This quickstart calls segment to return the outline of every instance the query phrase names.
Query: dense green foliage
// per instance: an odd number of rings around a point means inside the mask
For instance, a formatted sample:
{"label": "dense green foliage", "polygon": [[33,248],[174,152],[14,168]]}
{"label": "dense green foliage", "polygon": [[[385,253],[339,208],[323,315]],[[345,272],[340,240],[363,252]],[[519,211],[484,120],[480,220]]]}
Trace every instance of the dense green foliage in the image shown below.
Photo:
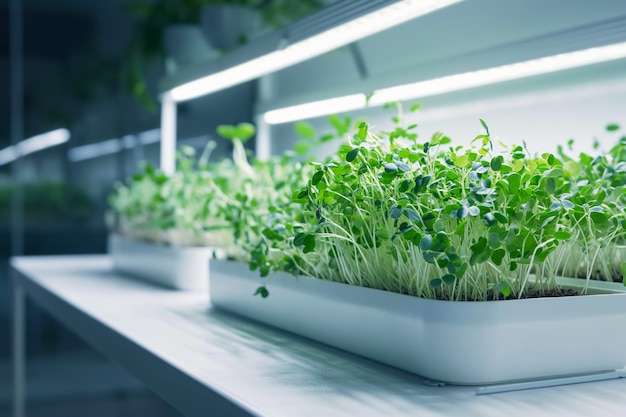
{"label": "dense green foliage", "polygon": [[273,267],[319,278],[424,297],[454,300],[485,300],[506,297],[522,297],[530,287],[534,293],[545,293],[556,289],[556,278],[575,262],[585,267],[582,277],[590,279],[598,268],[605,279],[610,279],[625,266],[615,254],[626,233],[623,207],[625,164],[618,159],[624,155],[624,139],[608,153],[595,159],[582,155],[578,161],[547,153],[537,156],[530,155],[524,146],[515,146],[504,153],[494,154],[488,126],[481,120],[485,133],[476,137],[470,147],[447,147],[451,140],[439,132],[425,142],[419,142],[412,126],[405,128],[398,124],[394,131],[373,135],[365,123],[360,124],[349,141],[327,163],[314,163],[316,170],[293,200],[301,205],[285,223],[272,227],[279,234],[267,234],[273,241],[272,250],[283,255],[280,261],[259,256],[253,258],[252,267],[260,267],[263,276]]}
{"label": "dense green foliage", "polygon": [[[623,256],[626,238],[626,137],[622,137],[613,148],[594,157],[584,153],[573,159],[561,147],[556,154],[531,155],[524,144],[496,151],[486,122],[480,120],[484,132],[474,138],[468,146],[453,146],[450,138],[439,132],[424,140],[417,137],[417,125],[403,126],[401,112],[392,130],[374,134],[367,123],[334,117],[329,118],[337,133],[319,137],[311,125],[304,123],[295,125],[300,138],[295,151],[263,161],[248,158],[242,142],[255,134],[253,125],[220,126],[217,133],[233,143],[233,159],[207,164],[206,155],[195,165],[190,154],[181,154],[178,172],[171,179],[147,166],[144,173],[135,177],[129,187],[120,187],[111,202],[123,219],[137,229],[183,229],[199,233],[221,230],[232,236],[207,243],[226,248],[230,257],[248,263],[265,278],[273,271],[287,271],[333,281],[422,297],[450,300],[489,300],[558,293],[557,277],[563,275],[622,281],[626,268]],[[302,157],[314,147],[337,136],[344,140],[338,150],[323,162]],[[256,292],[265,297],[270,293],[264,285]],[[609,133],[619,131],[616,125],[608,126]]]}

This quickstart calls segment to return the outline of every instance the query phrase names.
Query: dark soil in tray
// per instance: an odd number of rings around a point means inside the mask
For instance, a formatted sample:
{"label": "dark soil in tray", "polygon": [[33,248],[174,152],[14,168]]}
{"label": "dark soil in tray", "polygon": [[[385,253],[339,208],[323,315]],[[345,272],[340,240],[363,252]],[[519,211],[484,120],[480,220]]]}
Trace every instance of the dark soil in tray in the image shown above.
{"label": "dark soil in tray", "polygon": [[[521,299],[541,298],[577,296],[581,295],[581,291],[569,288],[540,289],[540,288],[527,287]],[[516,294],[512,294],[505,298],[502,294],[489,291],[488,294],[488,301],[514,300],[519,298]],[[438,297],[437,300],[448,301],[448,298]],[[458,300],[461,301],[484,301],[482,300],[468,299],[466,300]]]}

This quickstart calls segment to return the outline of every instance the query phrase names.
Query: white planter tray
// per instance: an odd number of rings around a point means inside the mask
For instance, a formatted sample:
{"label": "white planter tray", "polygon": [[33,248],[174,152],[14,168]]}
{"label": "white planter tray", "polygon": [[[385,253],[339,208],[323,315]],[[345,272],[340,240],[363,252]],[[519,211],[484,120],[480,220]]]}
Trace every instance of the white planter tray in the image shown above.
{"label": "white planter tray", "polygon": [[[269,298],[252,295],[262,282],[257,271],[249,271],[247,265],[224,261],[212,261],[210,265],[211,301],[214,306],[434,380],[463,385],[476,385],[565,376],[616,370],[626,367],[626,293],[623,286],[609,284],[613,293],[584,296],[484,302],[454,302],[422,299],[395,293],[279,273],[273,274],[268,282]],[[576,284],[582,280],[565,279],[563,283]]]}
{"label": "white planter tray", "polygon": [[208,262],[212,259],[215,249],[208,247],[184,247],[166,246],[154,243],[141,242],[112,233],[108,241],[108,250],[113,262],[114,269],[120,272],[167,287],[182,290],[209,290],[209,273]]}

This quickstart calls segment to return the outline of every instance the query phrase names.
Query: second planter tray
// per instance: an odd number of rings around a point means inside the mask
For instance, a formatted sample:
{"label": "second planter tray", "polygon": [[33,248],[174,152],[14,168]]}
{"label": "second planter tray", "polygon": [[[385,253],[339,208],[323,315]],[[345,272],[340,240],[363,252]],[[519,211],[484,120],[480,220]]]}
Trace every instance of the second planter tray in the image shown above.
{"label": "second planter tray", "polygon": [[212,259],[215,249],[208,247],[177,247],[137,241],[115,234],[109,235],[108,247],[114,266],[117,271],[165,286],[170,288],[182,290],[208,290],[209,284],[209,271],[208,262]]}

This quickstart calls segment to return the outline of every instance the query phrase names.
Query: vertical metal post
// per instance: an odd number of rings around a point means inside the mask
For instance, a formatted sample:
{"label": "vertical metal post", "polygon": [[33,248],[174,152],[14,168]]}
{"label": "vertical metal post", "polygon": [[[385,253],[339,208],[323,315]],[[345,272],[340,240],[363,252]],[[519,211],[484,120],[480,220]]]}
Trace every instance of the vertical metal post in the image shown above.
{"label": "vertical metal post", "polygon": [[[255,119],[255,123],[257,128],[256,141],[256,157],[261,160],[266,160],[270,158],[272,154],[271,143],[271,129],[270,124],[266,123],[263,115],[256,112]],[[257,100],[262,103],[271,102],[275,96],[274,79],[272,74],[269,74],[260,78],[256,84],[257,92]]]}
{"label": "vertical metal post", "polygon": [[11,165],[11,180],[12,186],[11,209],[11,252],[13,256],[19,256],[23,254],[23,209],[21,155],[21,147],[16,145],[23,140],[23,120],[24,116],[23,103],[23,7],[22,0],[11,0],[9,17],[10,31],[10,96],[11,106],[10,110],[11,120],[11,141],[16,154],[16,158]]}
{"label": "vertical metal post", "polygon": [[175,171],[176,159],[177,124],[177,107],[176,103],[171,96],[170,92],[165,92],[162,97],[161,110],[161,146],[160,167],[163,172],[167,174],[171,174]]}
{"label": "vertical metal post", "polygon": [[13,295],[13,385],[13,417],[25,417],[26,407],[26,360],[25,313],[25,296],[23,288],[17,284],[14,278]]}
{"label": "vertical metal post", "polygon": [[[11,231],[11,251],[13,256],[22,255],[24,250],[23,217],[22,175],[20,155],[20,147],[16,145],[23,140],[23,120],[24,116],[23,103],[23,0],[11,0],[9,5],[10,51],[10,64],[11,140],[17,155],[11,167],[12,184]],[[26,364],[25,339],[25,298],[23,290],[14,279],[13,316],[13,417],[25,417],[25,368]]]}
{"label": "vertical metal post", "polygon": [[270,127],[268,123],[264,119],[263,115],[257,115],[255,121],[257,129],[256,136],[256,155],[259,160],[268,160],[271,156],[271,144]]}

